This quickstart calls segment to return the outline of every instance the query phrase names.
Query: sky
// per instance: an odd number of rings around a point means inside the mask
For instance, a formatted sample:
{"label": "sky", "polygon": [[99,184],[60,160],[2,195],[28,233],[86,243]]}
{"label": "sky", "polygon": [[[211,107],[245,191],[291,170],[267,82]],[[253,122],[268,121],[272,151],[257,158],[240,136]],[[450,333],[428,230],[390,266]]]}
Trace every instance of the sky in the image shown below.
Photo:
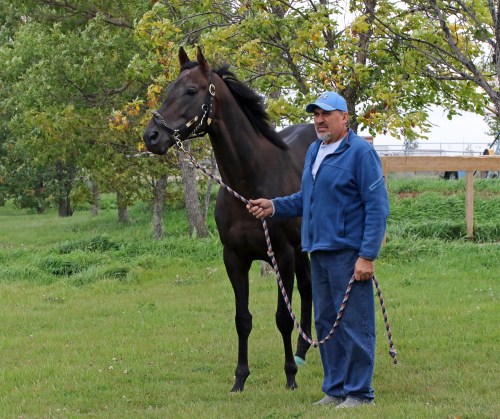
{"label": "sky", "polygon": [[[469,150],[479,153],[489,146],[495,138],[486,134],[490,130],[483,117],[473,113],[463,111],[461,116],[455,116],[451,121],[447,118],[442,110],[438,108],[433,108],[429,117],[429,121],[433,126],[428,134],[428,140],[419,140],[419,149],[438,149],[449,150],[457,153],[462,151]],[[402,140],[398,140],[387,135],[377,135],[374,139],[374,144],[376,148],[383,146],[388,146],[389,150],[395,150],[402,147]]]}

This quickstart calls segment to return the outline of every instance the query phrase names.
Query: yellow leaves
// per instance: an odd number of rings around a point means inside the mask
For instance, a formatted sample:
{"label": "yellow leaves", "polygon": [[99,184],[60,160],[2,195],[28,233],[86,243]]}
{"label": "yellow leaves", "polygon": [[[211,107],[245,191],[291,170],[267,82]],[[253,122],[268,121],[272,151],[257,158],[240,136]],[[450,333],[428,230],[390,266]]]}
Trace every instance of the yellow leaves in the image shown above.
{"label": "yellow leaves", "polygon": [[370,26],[366,21],[367,17],[366,15],[362,15],[355,19],[351,25],[350,28],[351,35],[358,38],[359,34],[367,32],[370,28]]}
{"label": "yellow leaves", "polygon": [[110,129],[117,130],[115,131],[123,132],[127,130],[129,126],[129,122],[126,115],[124,115],[119,111],[115,111],[112,115],[109,121],[109,125]]}
{"label": "yellow leaves", "polygon": [[153,84],[148,87],[148,96],[150,96],[156,94],[160,94],[162,90],[162,86],[161,86],[157,84]]}
{"label": "yellow leaves", "polygon": [[140,113],[142,105],[145,104],[143,100],[136,99],[130,102],[129,102],[124,106],[123,110],[126,115],[131,116],[131,117],[136,116]]}
{"label": "yellow leaves", "polygon": [[163,74],[156,79],[154,83],[148,86],[147,95],[148,100],[147,103],[148,107],[154,109],[158,107],[159,101],[160,96],[164,88],[163,86],[166,84],[166,79]]}
{"label": "yellow leaves", "polygon": [[253,39],[246,43],[241,46],[240,51],[236,58],[236,63],[238,67],[245,68],[254,68],[259,66],[262,62],[262,55],[263,55],[259,39]]}
{"label": "yellow leaves", "polygon": [[378,119],[380,119],[380,114],[375,107],[373,107],[368,109],[360,116],[358,120],[367,126],[371,126],[376,125]]}
{"label": "yellow leaves", "polygon": [[138,115],[140,111],[140,109],[139,105],[137,105],[130,107],[128,110],[129,115],[134,116]]}
{"label": "yellow leaves", "polygon": [[154,109],[158,108],[158,106],[159,102],[157,98],[155,98],[147,101],[147,105],[150,109]]}
{"label": "yellow leaves", "polygon": [[310,39],[313,43],[317,43],[322,39],[322,35],[321,32],[317,31],[314,32],[309,34]]}

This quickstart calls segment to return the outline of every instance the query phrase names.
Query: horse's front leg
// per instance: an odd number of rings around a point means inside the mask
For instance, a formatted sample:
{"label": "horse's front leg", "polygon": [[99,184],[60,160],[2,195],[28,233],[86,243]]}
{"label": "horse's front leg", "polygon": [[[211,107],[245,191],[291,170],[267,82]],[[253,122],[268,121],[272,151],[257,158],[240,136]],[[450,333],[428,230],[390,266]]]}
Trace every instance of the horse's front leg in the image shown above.
{"label": "horse's front leg", "polygon": [[252,327],[252,316],[248,308],[249,296],[249,282],[248,273],[251,265],[251,261],[242,261],[235,252],[229,249],[225,245],[223,255],[226,270],[234,291],[236,312],[235,317],[235,324],[238,336],[238,361],[235,373],[235,380],[231,392],[239,392],[243,391],[246,380],[250,373],[248,362],[248,340]]}
{"label": "horse's front leg", "polygon": [[[298,249],[295,253],[295,272],[297,280],[297,287],[300,295],[301,303],[301,311],[300,324],[303,331],[308,337],[312,337],[311,333],[312,313],[312,299],[311,276],[309,259],[307,254]],[[306,354],[311,345],[300,334],[297,341],[297,346],[295,354],[295,361],[299,366],[305,363]]]}
{"label": "horse's front leg", "polygon": [[[297,385],[295,378],[297,371],[297,366],[295,362],[292,347],[291,337],[294,326],[294,324],[289,312],[287,305],[283,297],[281,288],[278,291],[278,301],[276,315],[276,324],[282,336],[284,346],[285,358],[285,363],[284,368],[286,376],[286,387],[290,389],[295,389]],[[290,303],[292,302],[292,297],[294,281],[294,256],[292,251],[281,252],[277,255],[278,265],[282,282]]]}

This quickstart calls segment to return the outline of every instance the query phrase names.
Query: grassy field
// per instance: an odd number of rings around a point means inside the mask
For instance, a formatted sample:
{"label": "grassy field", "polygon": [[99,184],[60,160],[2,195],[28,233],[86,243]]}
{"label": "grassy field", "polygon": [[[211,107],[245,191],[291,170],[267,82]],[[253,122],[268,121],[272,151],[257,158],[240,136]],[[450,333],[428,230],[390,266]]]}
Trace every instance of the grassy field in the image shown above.
{"label": "grassy field", "polygon": [[[255,324],[249,342],[250,375],[244,393],[230,394],[237,352],[232,291],[221,260],[221,248],[212,222],[212,236],[204,240],[188,238],[185,216],[181,209],[165,213],[166,237],[158,243],[151,239],[150,210],[142,204],[130,209],[131,224],[117,225],[115,210],[104,210],[97,218],[78,210],[72,218],[62,219],[55,214],[36,215],[7,206],[0,209],[0,418],[192,418],[368,418],[500,418],[500,329],[497,324],[500,317],[500,180],[477,180],[475,205],[476,241],[465,240],[464,182],[418,179],[390,180],[391,212],[386,243],[377,265],[377,275],[383,291],[400,364],[391,364],[381,311],[377,306],[377,361],[375,373],[376,406],[346,412],[310,405],[321,396],[322,373],[318,349],[311,349],[297,377],[299,389],[286,391],[281,340],[273,319],[278,292],[274,276],[261,277],[257,262],[252,268],[250,306]],[[293,307],[297,313],[300,306],[296,292]]]}

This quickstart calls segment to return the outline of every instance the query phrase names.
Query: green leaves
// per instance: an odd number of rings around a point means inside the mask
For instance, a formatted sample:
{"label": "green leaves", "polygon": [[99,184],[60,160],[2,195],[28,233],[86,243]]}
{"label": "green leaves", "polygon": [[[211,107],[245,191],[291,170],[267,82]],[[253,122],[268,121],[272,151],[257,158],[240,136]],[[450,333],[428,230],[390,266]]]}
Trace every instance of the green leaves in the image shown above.
{"label": "green leaves", "polygon": [[[161,170],[153,163],[131,162],[123,156],[138,151],[142,130],[150,116],[146,110],[159,107],[164,89],[179,74],[177,52],[182,45],[192,57],[194,46],[200,45],[211,65],[230,64],[239,77],[265,96],[269,113],[278,126],[309,121],[303,107],[324,90],[336,89],[347,98],[351,111],[351,127],[356,130],[366,129],[373,135],[385,132],[409,141],[425,135],[427,110],[433,104],[444,107],[451,118],[462,110],[484,113],[487,106],[500,115],[500,97],[496,83],[499,73],[491,57],[498,56],[492,14],[486,2],[364,0],[349,1],[349,9],[339,1],[304,2],[258,1],[253,2],[176,0],[167,2],[71,0],[55,4],[31,0],[3,0],[0,7],[0,86],[3,94],[0,100],[0,127],[5,133],[3,151],[19,148],[27,160],[49,162],[53,159],[77,158],[77,163],[109,185],[118,182],[116,172],[141,178],[145,170]],[[22,122],[29,119],[38,122],[24,130]],[[74,143],[61,145],[64,136]],[[32,149],[23,146],[24,142],[34,144]],[[140,172],[132,175],[131,166]]]}

